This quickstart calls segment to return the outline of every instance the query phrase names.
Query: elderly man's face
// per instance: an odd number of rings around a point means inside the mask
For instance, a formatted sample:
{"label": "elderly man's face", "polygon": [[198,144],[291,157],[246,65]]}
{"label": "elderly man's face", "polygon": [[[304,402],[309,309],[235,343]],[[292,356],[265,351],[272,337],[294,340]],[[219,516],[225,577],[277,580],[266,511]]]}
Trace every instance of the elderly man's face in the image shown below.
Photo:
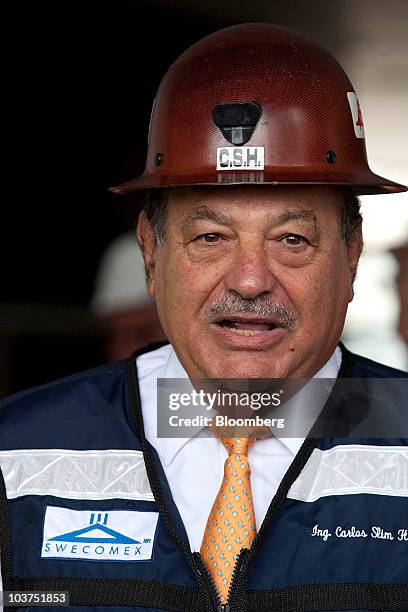
{"label": "elderly man's face", "polygon": [[150,274],[147,290],[155,297],[162,326],[190,377],[311,377],[321,368],[334,351],[342,330],[348,303],[352,298],[352,282],[361,248],[361,233],[348,246],[341,237],[341,206],[336,188],[321,186],[293,187],[229,186],[175,189],[170,192],[164,242],[163,246],[157,246],[150,225],[143,214],[139,220],[138,235],[144,251],[146,264]]}

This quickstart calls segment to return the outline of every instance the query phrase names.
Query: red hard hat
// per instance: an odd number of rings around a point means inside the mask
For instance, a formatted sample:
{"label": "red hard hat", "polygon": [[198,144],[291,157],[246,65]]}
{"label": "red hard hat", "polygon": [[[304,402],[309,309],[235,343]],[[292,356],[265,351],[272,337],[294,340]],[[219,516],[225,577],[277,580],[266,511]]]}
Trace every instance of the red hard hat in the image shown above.
{"label": "red hard hat", "polygon": [[147,188],[195,185],[221,185],[246,183],[267,184],[308,184],[349,185],[358,194],[401,192],[408,188],[374,174],[369,168],[366,153],[363,121],[357,97],[347,76],[336,60],[326,50],[293,31],[267,23],[232,26],[209,35],[186,50],[171,66],[161,82],[153,107],[150,125],[146,168],[141,176],[111,190],[123,194]]}

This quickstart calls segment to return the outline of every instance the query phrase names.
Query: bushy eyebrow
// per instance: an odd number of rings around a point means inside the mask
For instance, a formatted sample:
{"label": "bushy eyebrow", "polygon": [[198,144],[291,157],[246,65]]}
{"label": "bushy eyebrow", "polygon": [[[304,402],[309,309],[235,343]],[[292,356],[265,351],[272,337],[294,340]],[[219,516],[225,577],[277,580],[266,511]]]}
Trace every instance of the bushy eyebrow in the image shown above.
{"label": "bushy eyebrow", "polygon": [[[301,221],[311,224],[315,227],[318,225],[316,216],[313,210],[289,209],[278,213],[272,213],[270,217],[272,225],[280,225],[288,221]],[[201,207],[194,209],[192,213],[182,224],[182,229],[188,229],[195,220],[211,220],[221,225],[233,225],[233,220],[230,216],[223,213],[217,212],[202,205]]]}
{"label": "bushy eyebrow", "polygon": [[193,210],[193,213],[183,222],[182,227],[183,229],[189,227],[194,221],[199,220],[211,220],[223,225],[232,225],[232,220],[230,216],[210,209],[205,206],[201,206]]}
{"label": "bushy eyebrow", "polygon": [[308,210],[288,209],[290,210],[284,211],[274,216],[274,223],[278,225],[283,223],[287,221],[298,220],[308,222],[317,225],[317,219],[314,211]]}

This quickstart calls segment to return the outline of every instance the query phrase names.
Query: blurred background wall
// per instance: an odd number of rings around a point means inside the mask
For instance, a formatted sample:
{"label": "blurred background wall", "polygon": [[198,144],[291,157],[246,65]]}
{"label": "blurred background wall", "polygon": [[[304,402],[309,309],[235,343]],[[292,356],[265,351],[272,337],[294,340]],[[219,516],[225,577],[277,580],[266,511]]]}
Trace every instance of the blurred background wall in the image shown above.
{"label": "blurred background wall", "polygon": [[[313,0],[252,0],[248,4],[229,0],[217,3],[206,0],[113,0],[105,2],[17,3],[11,6],[6,25],[10,37],[7,49],[6,178],[1,246],[0,323],[0,396],[93,366],[120,354],[110,351],[113,329],[143,328],[148,320],[159,338],[161,332],[153,320],[143,319],[146,305],[139,297],[144,270],[136,255],[134,284],[135,298],[116,286],[102,287],[104,273],[98,265],[106,248],[113,241],[127,252],[138,204],[108,193],[107,188],[143,172],[150,108],[158,85],[168,65],[193,41],[224,26],[247,21],[266,21],[296,29],[325,46],[336,56],[352,80],[362,105],[370,165],[375,172],[403,183],[408,184],[408,36],[408,3],[404,0]],[[349,313],[343,338],[350,348],[394,366],[408,366],[406,344],[402,339],[399,297],[395,287],[407,287],[408,264],[403,245],[408,238],[408,196],[398,195],[364,197],[363,206],[366,247],[356,285],[356,296]],[[117,314],[110,296],[118,295]],[[122,286],[130,287],[129,277],[125,273]],[[105,269],[118,264],[105,262]]]}

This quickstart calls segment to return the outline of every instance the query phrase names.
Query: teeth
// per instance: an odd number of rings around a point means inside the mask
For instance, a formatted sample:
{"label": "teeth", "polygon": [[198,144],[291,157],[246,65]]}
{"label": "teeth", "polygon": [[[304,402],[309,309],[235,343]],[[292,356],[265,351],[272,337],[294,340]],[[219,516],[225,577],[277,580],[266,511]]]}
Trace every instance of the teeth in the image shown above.
{"label": "teeth", "polygon": [[240,335],[245,336],[253,336],[265,333],[265,330],[258,330],[260,331],[250,330],[241,329],[230,327],[232,328],[227,328],[231,331]]}

